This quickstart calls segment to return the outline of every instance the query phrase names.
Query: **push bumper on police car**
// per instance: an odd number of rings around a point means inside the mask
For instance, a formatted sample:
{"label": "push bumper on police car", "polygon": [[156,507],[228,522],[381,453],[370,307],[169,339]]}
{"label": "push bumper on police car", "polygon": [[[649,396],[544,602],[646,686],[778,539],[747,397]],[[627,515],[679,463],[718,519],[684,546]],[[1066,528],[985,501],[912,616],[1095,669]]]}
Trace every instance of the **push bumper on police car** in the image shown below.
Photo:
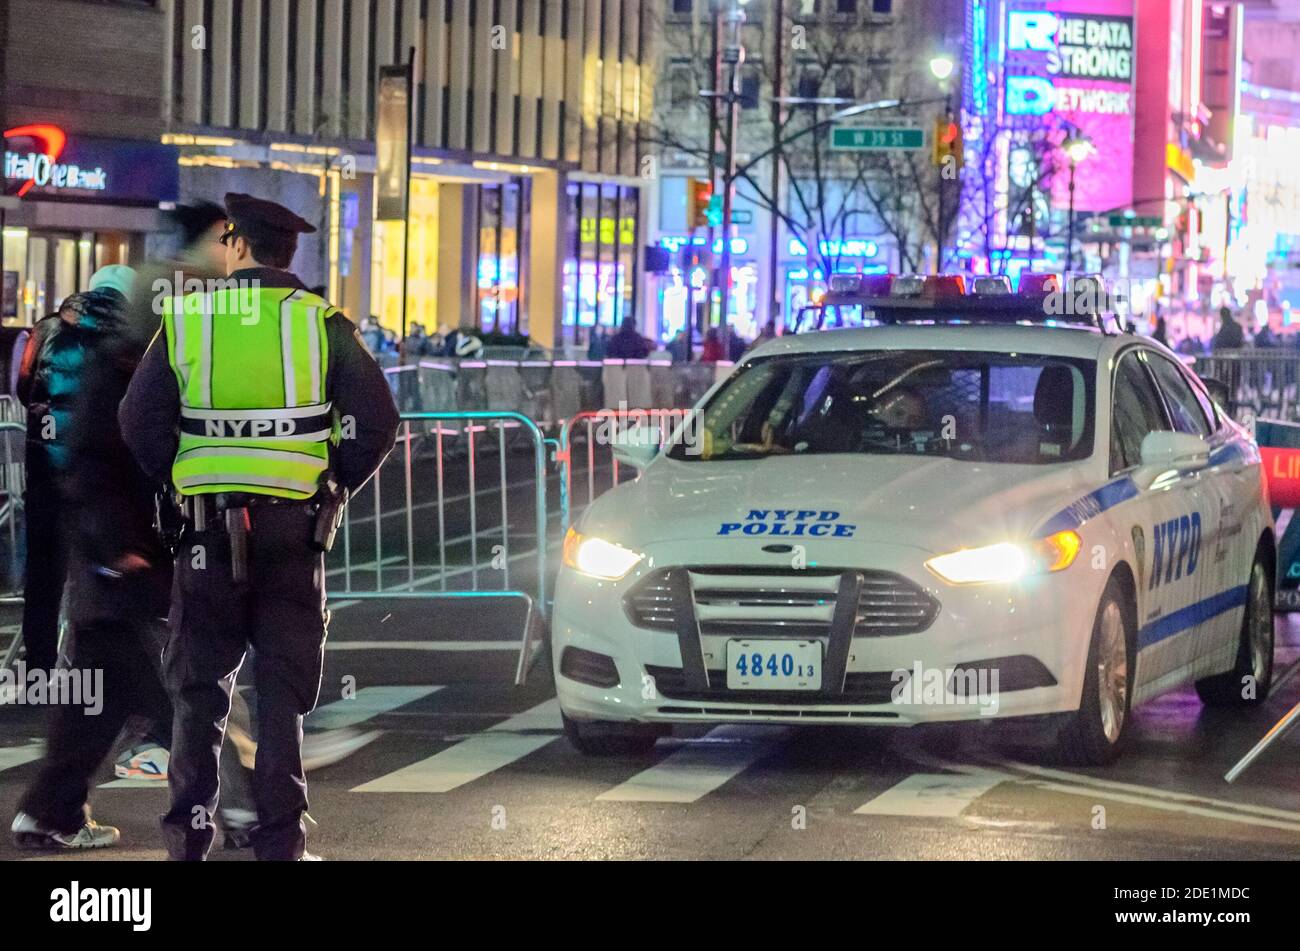
{"label": "push bumper on police car", "polygon": [[[836,543],[833,563],[798,563],[797,546],[772,538],[754,539],[755,560],[736,565],[736,544],[725,539],[670,542],[649,546],[624,577],[614,579],[566,566],[558,580],[553,638],[557,694],[564,713],[571,720],[655,724],[690,722],[792,722],[894,725],[1036,716],[1078,709],[1094,612],[1070,607],[1097,601],[1095,572],[1079,569],[1027,576],[1013,585],[948,584],[926,565],[940,553],[900,544],[860,541]],[[574,532],[569,548],[589,540]]]}

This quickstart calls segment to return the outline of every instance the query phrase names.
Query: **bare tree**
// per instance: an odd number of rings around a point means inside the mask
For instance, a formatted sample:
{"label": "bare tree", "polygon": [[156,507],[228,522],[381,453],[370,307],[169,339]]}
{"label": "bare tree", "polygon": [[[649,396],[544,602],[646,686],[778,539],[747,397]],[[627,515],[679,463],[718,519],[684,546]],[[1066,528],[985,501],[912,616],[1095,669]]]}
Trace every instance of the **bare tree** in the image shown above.
{"label": "bare tree", "polygon": [[[931,240],[939,225],[924,220],[936,213],[932,183],[924,181],[924,167],[913,152],[903,156],[831,150],[828,118],[846,104],[908,98],[912,78],[896,59],[895,26],[866,14],[855,15],[851,24],[844,17],[808,14],[799,0],[791,0],[782,24],[776,24],[770,10],[744,27],[743,39],[748,55],[742,78],[750,92],[768,96],[777,85],[768,53],[774,40],[788,44],[786,90],[803,102],[784,109],[775,130],[765,110],[743,110],[736,150],[739,157],[735,182],[738,195],[776,216],[806,250],[809,265],[828,275],[840,269],[848,236],[891,238],[906,270],[918,266],[922,241]],[[711,100],[697,94],[718,85],[712,70],[712,22],[705,16],[687,20],[669,17],[660,21],[666,63],[657,88],[657,115],[644,131],[645,140],[662,151],[691,157],[707,168],[711,154],[709,138]],[[780,162],[786,194],[772,195],[768,162]],[[726,122],[718,122],[719,154],[725,146]]]}
{"label": "bare tree", "polygon": [[1052,182],[1065,166],[1056,133],[1040,123],[1006,119],[984,124],[967,144],[966,163],[962,177],[962,222],[969,227],[968,246],[982,250],[987,271],[992,274],[1004,273],[1010,256],[1018,244],[1026,245],[1031,256],[1037,244],[1053,236],[1050,203]]}

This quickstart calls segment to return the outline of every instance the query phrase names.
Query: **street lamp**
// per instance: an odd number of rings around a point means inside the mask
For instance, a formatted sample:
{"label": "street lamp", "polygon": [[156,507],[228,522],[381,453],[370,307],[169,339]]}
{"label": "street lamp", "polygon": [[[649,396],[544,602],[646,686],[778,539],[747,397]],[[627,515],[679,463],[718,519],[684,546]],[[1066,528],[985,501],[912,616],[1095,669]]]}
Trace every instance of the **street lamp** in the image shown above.
{"label": "street lamp", "polygon": [[[714,0],[715,8],[713,39],[714,89],[701,90],[700,95],[715,101],[711,108],[710,138],[711,142],[709,178],[713,182],[716,172],[714,162],[717,122],[712,118],[716,113],[716,101],[725,104],[727,111],[727,132],[724,147],[722,186],[722,246],[719,293],[720,322],[724,329],[729,325],[731,245],[730,235],[733,215],[733,188],[736,177],[736,150],[739,131],[740,69],[746,59],[741,29],[747,18],[742,10],[749,0]],[[726,47],[719,45],[724,22],[730,28]],[[724,63],[729,68],[728,76],[723,78]],[[709,232],[711,239],[713,231],[711,226]],[[710,280],[710,303],[712,285]]]}
{"label": "street lamp", "polygon": [[1062,142],[1061,147],[1069,160],[1067,249],[1066,262],[1066,273],[1072,273],[1074,269],[1073,250],[1075,227],[1075,179],[1077,165],[1089,158],[1095,151],[1092,141],[1082,133],[1074,132]]}
{"label": "street lamp", "polygon": [[[955,69],[954,59],[946,54],[938,54],[929,59],[929,68],[944,95],[944,120],[945,129],[952,121],[952,96],[950,80]],[[944,177],[944,169],[942,165],[937,165],[937,207],[935,272],[940,273],[943,267],[943,257],[945,240]],[[937,156],[938,142],[935,146]]]}
{"label": "street lamp", "polygon": [[943,82],[947,81],[953,73],[955,66],[953,59],[949,56],[945,55],[938,55],[931,58],[929,62],[929,67],[933,75],[938,81]]}

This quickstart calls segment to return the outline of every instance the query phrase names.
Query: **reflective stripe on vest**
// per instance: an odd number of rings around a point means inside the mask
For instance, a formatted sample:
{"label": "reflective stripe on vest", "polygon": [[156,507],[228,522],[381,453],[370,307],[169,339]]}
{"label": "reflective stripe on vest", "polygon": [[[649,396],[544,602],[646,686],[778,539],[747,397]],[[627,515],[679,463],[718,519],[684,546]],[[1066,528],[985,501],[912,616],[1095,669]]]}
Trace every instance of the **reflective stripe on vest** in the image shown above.
{"label": "reflective stripe on vest", "polygon": [[322,298],[299,289],[231,289],[164,300],[163,322],[170,363],[177,378],[180,395],[180,443],[172,471],[173,482],[182,494],[243,492],[299,499],[312,497],[328,464],[329,443],[335,424],[333,409],[325,394],[329,352],[324,317],[333,310]]}

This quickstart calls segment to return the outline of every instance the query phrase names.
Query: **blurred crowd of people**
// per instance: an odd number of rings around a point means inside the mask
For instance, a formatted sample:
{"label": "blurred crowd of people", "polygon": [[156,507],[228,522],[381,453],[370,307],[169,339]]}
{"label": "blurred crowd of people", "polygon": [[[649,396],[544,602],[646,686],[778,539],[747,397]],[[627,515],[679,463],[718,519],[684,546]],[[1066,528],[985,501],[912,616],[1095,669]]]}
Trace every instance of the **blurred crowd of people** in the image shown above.
{"label": "blurred crowd of people", "polygon": [[[702,336],[682,328],[664,348],[675,364],[693,361],[704,363],[737,362],[750,350],[776,336],[775,322],[769,322],[754,339],[749,340],[740,335],[733,326],[709,328]],[[607,335],[604,327],[598,325],[592,329],[587,355],[590,360],[615,359],[644,359],[659,349],[654,342],[639,332],[635,318],[626,317],[616,332]]]}
{"label": "blurred crowd of people", "polygon": [[1261,321],[1252,333],[1249,324],[1227,306],[1221,306],[1218,312],[1218,329],[1210,339],[1205,340],[1191,333],[1171,336],[1166,318],[1162,316],[1157,317],[1151,336],[1156,340],[1179,353],[1192,356],[1205,355],[1229,350],[1283,348],[1300,348],[1300,334],[1280,334],[1274,331],[1267,320]]}

